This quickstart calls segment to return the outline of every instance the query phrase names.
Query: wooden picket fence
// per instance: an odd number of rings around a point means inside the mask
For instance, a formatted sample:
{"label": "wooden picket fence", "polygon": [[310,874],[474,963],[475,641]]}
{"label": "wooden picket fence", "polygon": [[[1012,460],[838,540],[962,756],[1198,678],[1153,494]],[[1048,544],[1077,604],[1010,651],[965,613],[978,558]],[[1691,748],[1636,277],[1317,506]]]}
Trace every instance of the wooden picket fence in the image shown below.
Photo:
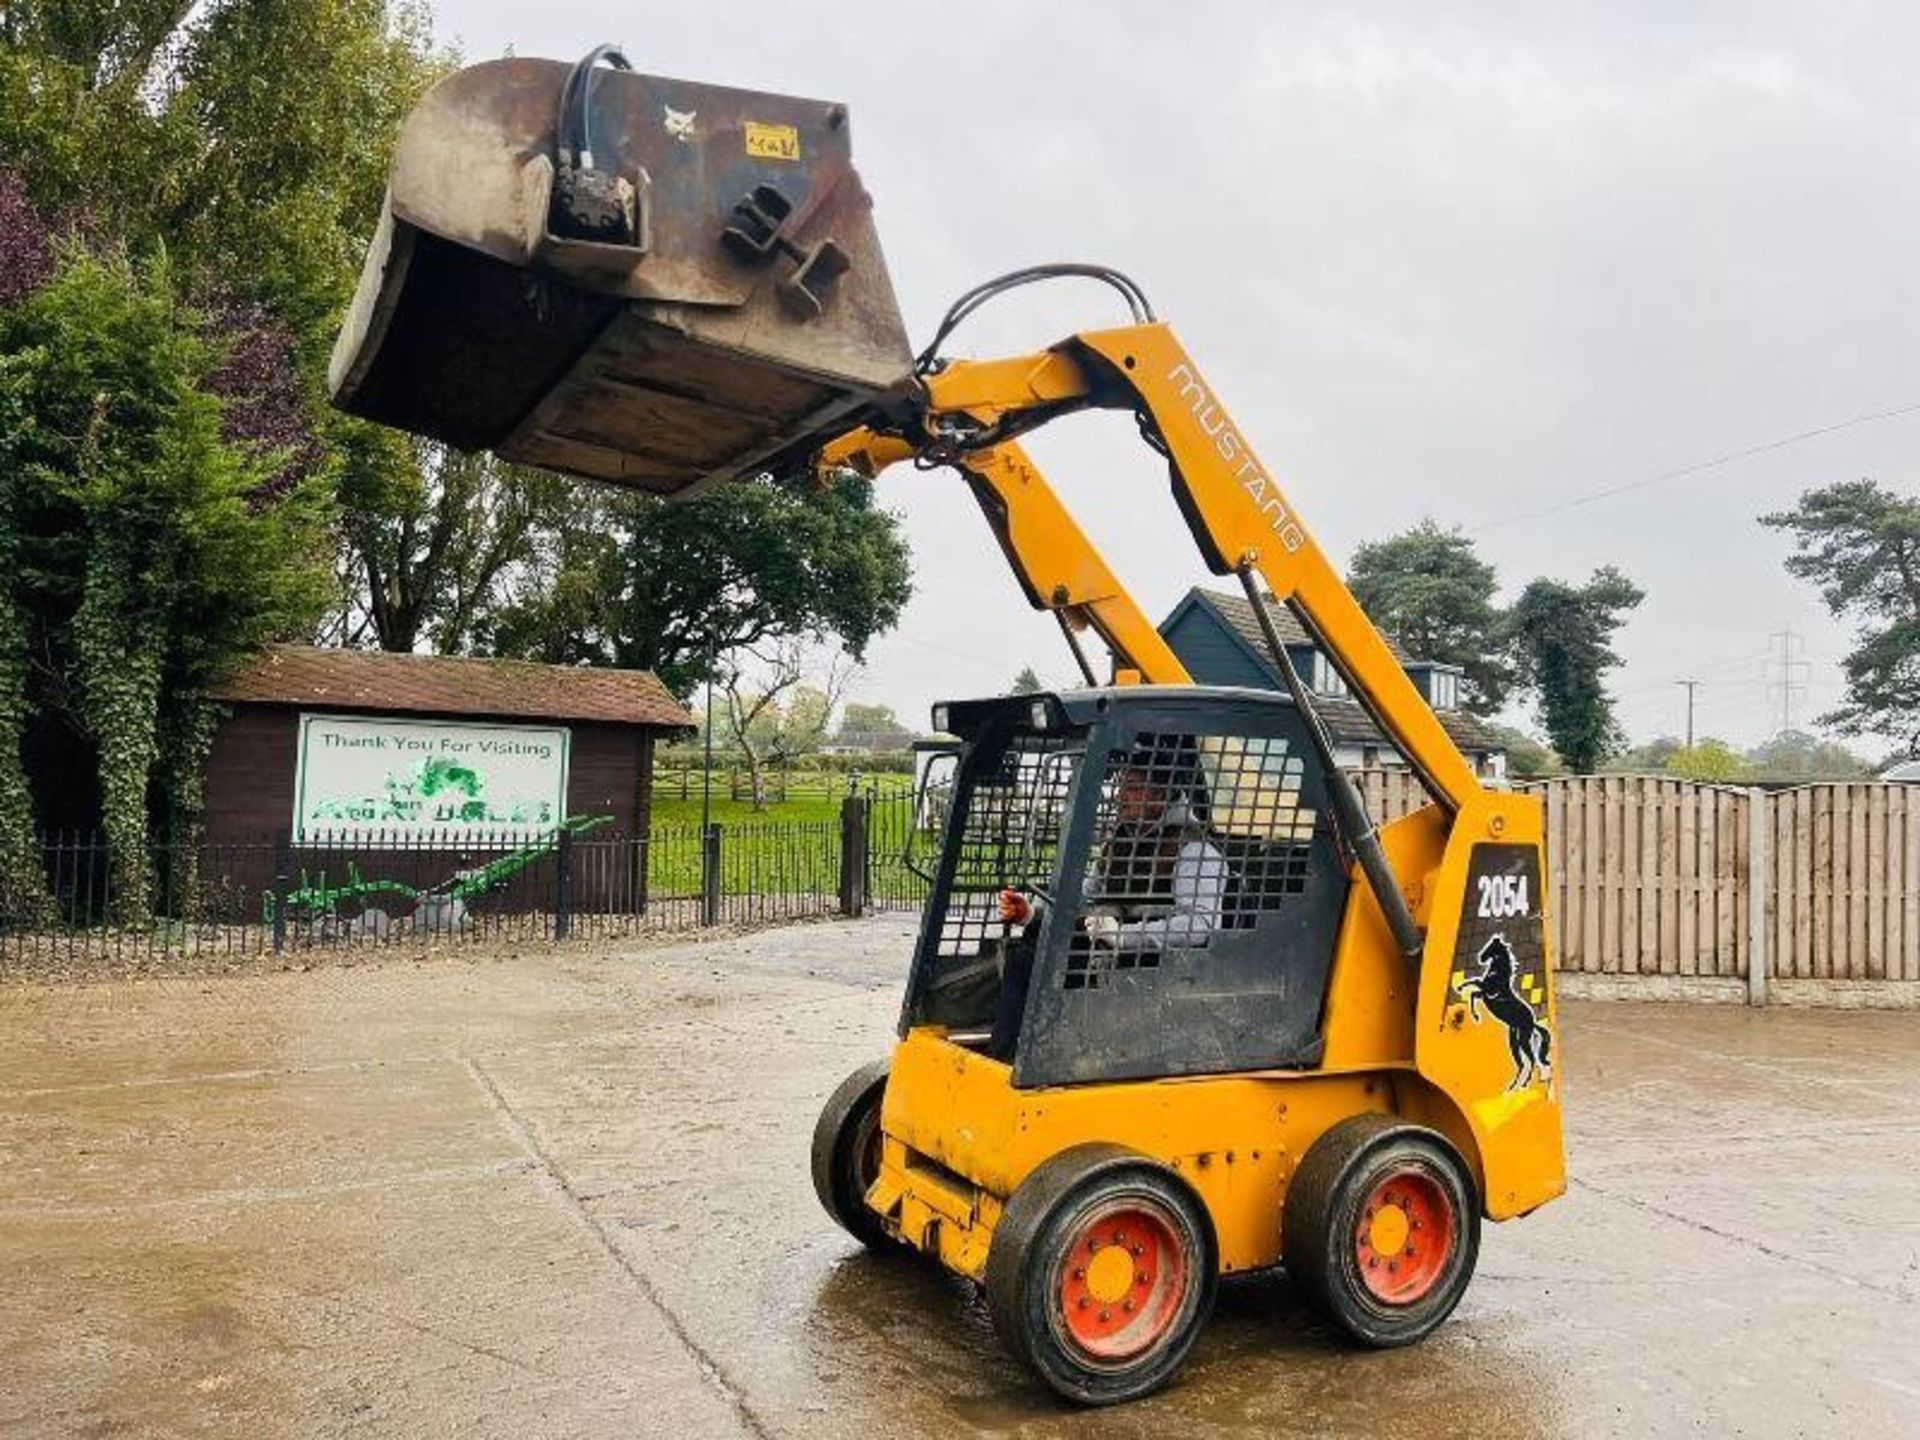
{"label": "wooden picket fence", "polygon": [[1743,790],[1647,776],[1597,776],[1549,781],[1532,787],[1546,802],[1550,907],[1561,970],[1582,973],[1742,977],[1748,975],[1753,937],[1751,906],[1751,793]]}
{"label": "wooden picket fence", "polygon": [[[1742,981],[1753,998],[1763,998],[1767,983],[1920,981],[1920,785],[1874,782],[1823,783],[1772,791],[1695,783],[1661,776],[1600,775],[1532,782],[1519,787],[1542,795],[1547,813],[1550,918],[1560,970],[1585,975],[1651,976]],[[1405,771],[1370,770],[1355,775],[1376,819],[1394,819],[1426,803],[1426,795]],[[1751,968],[1756,945],[1767,958],[1757,978]]]}
{"label": "wooden picket fence", "polygon": [[1920,785],[1861,782],[1809,786],[1768,795],[1771,884],[1768,907],[1771,973],[1782,977],[1859,980],[1920,980]]}

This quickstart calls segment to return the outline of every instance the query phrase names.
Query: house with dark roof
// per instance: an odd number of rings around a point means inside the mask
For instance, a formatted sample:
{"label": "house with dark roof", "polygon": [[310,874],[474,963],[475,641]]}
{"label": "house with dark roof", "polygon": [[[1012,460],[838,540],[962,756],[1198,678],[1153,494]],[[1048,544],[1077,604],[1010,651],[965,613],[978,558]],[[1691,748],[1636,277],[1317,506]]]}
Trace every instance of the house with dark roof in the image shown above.
{"label": "house with dark roof", "polygon": [[[1197,683],[1284,689],[1253,608],[1246,597],[1196,588],[1190,590],[1159,626],[1160,633]],[[1293,664],[1312,694],[1335,743],[1337,760],[1345,767],[1404,767],[1404,758],[1349,693],[1342,677],[1288,609],[1273,605],[1272,619]],[[1506,755],[1499,740],[1481,720],[1460,708],[1462,671],[1458,666],[1410,657],[1396,644],[1393,650],[1453,741],[1483,778],[1505,778]]]}
{"label": "house with dark roof", "polygon": [[210,694],[226,708],[205,771],[205,827],[211,845],[286,835],[294,842],[334,843],[359,837],[440,840],[477,847],[547,832],[571,816],[603,817],[600,834],[643,834],[650,820],[654,751],[661,738],[693,726],[693,719],[651,672],[291,646],[271,646]]}

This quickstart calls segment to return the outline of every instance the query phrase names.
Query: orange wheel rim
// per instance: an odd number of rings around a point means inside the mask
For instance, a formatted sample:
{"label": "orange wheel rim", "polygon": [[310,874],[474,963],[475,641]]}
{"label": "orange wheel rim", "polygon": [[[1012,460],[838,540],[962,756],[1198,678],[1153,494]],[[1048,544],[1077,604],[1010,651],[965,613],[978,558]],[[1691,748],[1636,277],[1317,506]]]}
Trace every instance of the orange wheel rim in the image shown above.
{"label": "orange wheel rim", "polygon": [[1158,1206],[1129,1201],[1103,1207],[1076,1226],[1060,1275],[1056,1294],[1061,1327],[1074,1345],[1095,1361],[1126,1362],[1150,1349],[1168,1333],[1180,1313],[1193,1276],[1177,1222]]}
{"label": "orange wheel rim", "polygon": [[1355,1223],[1354,1252],[1361,1281],[1372,1298],[1389,1305],[1410,1305],[1428,1296],[1445,1273],[1456,1243],[1458,1224],[1451,1199],[1440,1181],[1423,1169],[1403,1168],[1380,1180],[1367,1195]]}

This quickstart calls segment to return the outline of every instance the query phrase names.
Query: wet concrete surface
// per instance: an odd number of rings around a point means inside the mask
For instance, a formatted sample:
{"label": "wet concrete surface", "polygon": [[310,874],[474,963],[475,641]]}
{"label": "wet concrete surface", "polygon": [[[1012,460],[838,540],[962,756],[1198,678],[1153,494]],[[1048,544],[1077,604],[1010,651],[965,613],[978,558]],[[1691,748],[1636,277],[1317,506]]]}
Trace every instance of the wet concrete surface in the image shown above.
{"label": "wet concrete surface", "polygon": [[805,1150],[817,1106],[836,1081],[888,1042],[909,926],[887,918],[640,951],[434,961],[230,979],[0,989],[0,1434],[285,1435],[1057,1436],[1799,1434],[1920,1435],[1920,1019],[1910,1015],[1588,1003],[1563,1009],[1573,1193],[1532,1218],[1487,1230],[1478,1278],[1453,1320],[1421,1347],[1379,1355],[1350,1351],[1304,1313],[1283,1274],[1234,1282],[1177,1384],[1143,1404],[1090,1416],[1065,1409],[999,1350],[977,1296],[924,1264],[864,1256],[816,1208]]}

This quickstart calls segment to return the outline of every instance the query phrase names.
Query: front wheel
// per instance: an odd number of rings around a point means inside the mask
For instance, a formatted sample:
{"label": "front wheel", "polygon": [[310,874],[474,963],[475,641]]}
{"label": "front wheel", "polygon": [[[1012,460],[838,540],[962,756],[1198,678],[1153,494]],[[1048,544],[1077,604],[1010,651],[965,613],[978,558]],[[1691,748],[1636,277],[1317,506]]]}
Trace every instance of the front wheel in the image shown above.
{"label": "front wheel", "polygon": [[1211,1310],[1216,1284],[1216,1246],[1209,1215],[1185,1184],[1163,1166],[1115,1145],[1081,1145],[1042,1164],[1012,1195],[993,1236],[985,1277],[989,1308],[1002,1342],[1060,1394],[1083,1405],[1107,1405],[1143,1397],[1162,1386],[1184,1361]]}
{"label": "front wheel", "polygon": [[811,1145],[811,1170],[816,1193],[823,1207],[840,1226],[869,1249],[892,1249],[900,1243],[886,1231],[880,1217],[866,1203],[866,1196],[880,1170],[882,1140],[880,1113],[890,1069],[890,1059],[882,1058],[853,1073],[830,1095],[817,1121]]}
{"label": "front wheel", "polygon": [[1439,1133],[1374,1114],[1353,1117],[1333,1127],[1309,1148],[1287,1190],[1282,1223],[1282,1263],[1318,1309],[1358,1341],[1376,1347],[1404,1346],[1425,1337],[1454,1311],[1472,1276],[1479,1243],[1479,1206],[1472,1176],[1454,1147]]}

